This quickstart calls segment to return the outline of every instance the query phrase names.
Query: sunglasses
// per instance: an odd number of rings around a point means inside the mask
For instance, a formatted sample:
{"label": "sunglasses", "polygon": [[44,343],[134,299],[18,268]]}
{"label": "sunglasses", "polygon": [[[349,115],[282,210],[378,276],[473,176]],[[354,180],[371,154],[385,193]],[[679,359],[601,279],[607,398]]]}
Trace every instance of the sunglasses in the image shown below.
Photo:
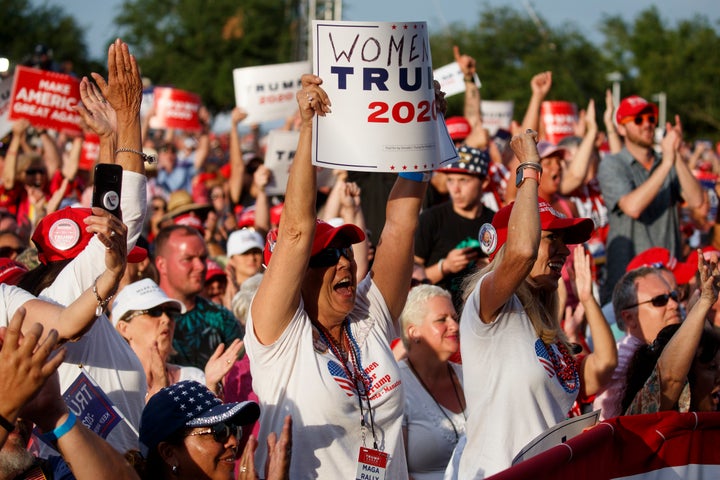
{"label": "sunglasses", "polygon": [[19,255],[25,251],[25,247],[19,247],[15,248],[10,246],[3,246],[5,247],[0,247],[0,258],[8,258],[12,256],[13,254],[18,255]]}
{"label": "sunglasses", "polygon": [[158,318],[165,314],[171,319],[174,320],[181,314],[177,309],[173,308],[159,306],[149,309],[134,311],[125,318],[121,320],[128,322],[134,318],[143,315],[147,315],[154,318]]}
{"label": "sunglasses", "polygon": [[622,120],[621,124],[626,124],[632,122],[636,125],[639,126],[643,124],[646,121],[651,124],[655,124],[657,119],[654,114],[647,113],[643,114],[639,114],[634,117],[628,117]]}
{"label": "sunglasses", "polygon": [[349,260],[353,260],[353,255],[352,246],[339,248],[333,247],[326,248],[317,254],[311,257],[309,263],[309,268],[324,268],[336,265],[339,261],[341,256]]}
{"label": "sunglasses", "polygon": [[634,304],[626,307],[622,310],[625,310],[636,307],[643,304],[650,303],[655,307],[662,307],[666,306],[670,299],[671,299],[677,303],[679,300],[679,295],[677,291],[674,290],[668,293],[658,295],[648,300]]}
{"label": "sunglasses", "polygon": [[241,426],[222,422],[212,425],[212,426],[200,431],[195,431],[186,435],[187,436],[195,436],[208,435],[212,434],[215,441],[221,444],[225,444],[229,440],[230,436],[234,436],[238,443],[244,431]]}
{"label": "sunglasses", "polygon": [[25,172],[25,174],[29,176],[36,175],[45,174],[47,173],[45,169],[27,169]]}

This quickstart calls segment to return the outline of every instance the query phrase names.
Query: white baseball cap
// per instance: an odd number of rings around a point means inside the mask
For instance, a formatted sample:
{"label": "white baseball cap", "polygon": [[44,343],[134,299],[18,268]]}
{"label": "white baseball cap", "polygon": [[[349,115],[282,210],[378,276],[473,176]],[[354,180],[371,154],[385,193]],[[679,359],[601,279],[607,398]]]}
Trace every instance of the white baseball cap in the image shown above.
{"label": "white baseball cap", "polygon": [[263,238],[257,231],[250,229],[244,228],[232,232],[228,238],[226,251],[228,258],[238,254],[243,254],[252,249],[256,249],[263,250],[265,243]]}
{"label": "white baseball cap", "polygon": [[186,309],[183,303],[167,296],[153,280],[149,279],[144,279],[125,286],[118,294],[113,302],[112,311],[112,319],[113,325],[117,325],[118,321],[127,313],[133,311],[148,310],[161,305],[166,305],[176,307],[181,313],[185,313]]}

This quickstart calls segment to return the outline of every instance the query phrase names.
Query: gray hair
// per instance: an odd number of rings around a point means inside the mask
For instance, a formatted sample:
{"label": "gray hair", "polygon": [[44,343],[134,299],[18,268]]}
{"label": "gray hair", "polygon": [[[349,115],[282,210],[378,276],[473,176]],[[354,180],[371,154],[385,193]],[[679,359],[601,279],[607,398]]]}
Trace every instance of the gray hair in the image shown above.
{"label": "gray hair", "polygon": [[406,349],[409,349],[409,339],[407,335],[407,328],[411,325],[421,326],[427,311],[427,303],[431,298],[438,297],[444,297],[452,300],[451,294],[443,288],[436,285],[424,284],[420,284],[410,289],[404,308],[399,318],[401,327],[401,337]]}
{"label": "gray hair", "polygon": [[253,298],[258,288],[263,277],[263,273],[257,273],[243,282],[238,291],[232,299],[231,304],[232,311],[236,318],[243,326],[246,324],[247,316]]}
{"label": "gray hair", "polygon": [[662,278],[658,269],[654,267],[650,267],[644,266],[630,271],[624,274],[615,286],[613,290],[612,301],[616,322],[619,328],[624,332],[626,327],[622,318],[622,311],[626,310],[629,306],[637,303],[637,287],[636,282],[639,278],[643,278],[652,275],[656,275]]}

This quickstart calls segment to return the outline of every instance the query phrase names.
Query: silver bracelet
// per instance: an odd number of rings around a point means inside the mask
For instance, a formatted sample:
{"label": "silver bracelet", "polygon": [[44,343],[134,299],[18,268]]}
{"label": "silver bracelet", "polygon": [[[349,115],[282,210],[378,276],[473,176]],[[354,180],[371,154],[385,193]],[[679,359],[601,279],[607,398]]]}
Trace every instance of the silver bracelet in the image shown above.
{"label": "silver bracelet", "polygon": [[156,156],[154,155],[145,154],[144,152],[128,148],[119,148],[115,150],[115,155],[121,152],[125,152],[132,153],[139,155],[145,162],[152,164],[157,161]]}

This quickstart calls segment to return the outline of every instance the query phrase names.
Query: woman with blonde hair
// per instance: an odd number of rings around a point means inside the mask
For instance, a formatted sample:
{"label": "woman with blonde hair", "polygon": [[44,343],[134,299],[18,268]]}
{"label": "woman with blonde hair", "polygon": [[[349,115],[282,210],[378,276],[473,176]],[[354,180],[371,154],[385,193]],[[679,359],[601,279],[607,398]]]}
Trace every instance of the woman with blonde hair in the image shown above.
{"label": "woman with blonde hair", "polygon": [[538,184],[542,173],[533,130],[511,140],[511,146],[520,163],[517,169],[517,193],[515,202],[499,210],[492,222],[481,227],[480,235],[489,234],[486,250],[492,263],[467,279],[461,325],[461,348],[463,359],[465,393],[467,398],[467,442],[459,462],[458,478],[475,478],[480,475],[489,476],[510,466],[513,458],[527,442],[565,418],[580,389],[580,376],[573,356],[559,323],[557,291],[563,265],[570,252],[566,245],[581,243],[588,239],[594,227],[591,219],[566,218],[538,197]]}
{"label": "woman with blonde hair", "polygon": [[407,351],[407,357],[399,362],[401,378],[405,389],[405,408],[403,423],[409,475],[415,480],[442,479],[454,449],[465,429],[465,401],[462,386],[462,375],[461,366],[448,361],[460,349],[458,318],[450,292],[438,286],[422,284],[411,289],[404,309],[400,317],[403,342]]}

